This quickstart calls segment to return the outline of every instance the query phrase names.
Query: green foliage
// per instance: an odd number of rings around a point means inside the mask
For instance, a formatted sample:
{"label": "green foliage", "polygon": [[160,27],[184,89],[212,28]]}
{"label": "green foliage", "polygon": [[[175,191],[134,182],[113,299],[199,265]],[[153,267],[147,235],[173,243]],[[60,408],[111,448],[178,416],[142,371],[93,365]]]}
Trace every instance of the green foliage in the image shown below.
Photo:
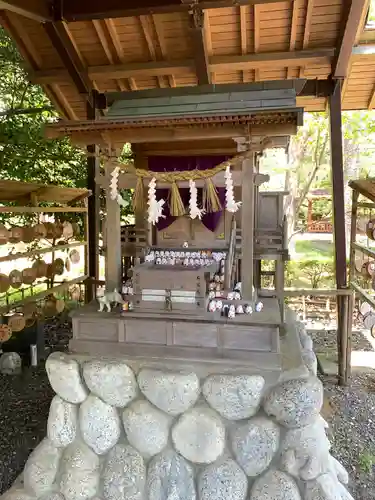
{"label": "green foliage", "polygon": [[369,474],[373,471],[373,467],[375,464],[375,455],[367,451],[365,451],[359,455],[359,467],[361,471],[367,474]]}
{"label": "green foliage", "polygon": [[328,261],[316,260],[308,260],[300,261],[298,265],[300,272],[308,279],[310,284],[312,288],[318,288],[322,286],[333,285],[334,267],[333,260]]}

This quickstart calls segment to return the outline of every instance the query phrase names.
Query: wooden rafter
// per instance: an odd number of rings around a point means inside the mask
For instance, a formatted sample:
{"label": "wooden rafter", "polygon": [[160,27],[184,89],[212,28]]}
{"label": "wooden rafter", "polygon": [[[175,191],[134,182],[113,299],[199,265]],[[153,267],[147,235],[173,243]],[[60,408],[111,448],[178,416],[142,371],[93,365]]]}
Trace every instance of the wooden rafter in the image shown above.
{"label": "wooden rafter", "polygon": [[[253,15],[254,37],[254,52],[256,55],[259,51],[260,43],[260,6],[258,5],[254,5],[253,9]],[[259,70],[258,68],[254,68],[254,81],[259,81],[260,77],[259,74]]]}
{"label": "wooden rafter", "polygon": [[65,115],[66,114],[69,119],[77,120],[78,118],[75,112],[72,108],[61,89],[60,89],[59,85],[55,84],[51,84],[50,87],[55,99],[54,100],[60,103],[60,107],[66,111]]}
{"label": "wooden rafter", "polygon": [[39,22],[45,22],[51,19],[48,3],[43,0],[10,0],[6,1],[0,0],[0,10],[8,10],[8,11],[33,20]]}
{"label": "wooden rafter", "polygon": [[194,8],[190,15],[191,27],[191,34],[193,51],[195,58],[196,69],[198,84],[203,85],[210,84],[210,75],[206,40],[205,19],[206,13],[199,8]]}
{"label": "wooden rafter", "polygon": [[[292,16],[291,27],[290,37],[289,44],[289,48],[290,52],[295,50],[296,41],[297,23],[300,0],[295,0],[293,4]],[[291,77],[290,72],[290,67],[287,67],[286,76],[288,80]]]}
{"label": "wooden rafter", "polygon": [[363,14],[368,4],[367,0],[356,0],[351,2],[342,35],[340,38],[337,54],[332,66],[332,76],[336,79],[342,79],[346,77],[353,48],[361,22],[363,18]]}
{"label": "wooden rafter", "polygon": [[[116,62],[111,49],[110,42],[110,37],[105,22],[100,20],[93,20],[93,25],[96,32],[99,40],[108,60],[110,64],[115,64]],[[120,91],[125,91],[126,87],[120,78],[115,80]]]}
{"label": "wooden rafter", "polygon": [[[167,52],[163,36],[163,31],[161,22],[159,20],[158,16],[151,15],[154,24],[156,37],[162,58],[167,60]],[[163,73],[167,75],[167,76],[170,87],[176,87],[176,83],[175,81],[173,72],[169,72],[171,73]]]}
{"label": "wooden rafter", "polygon": [[[335,53],[334,49],[325,48],[290,52],[265,52],[235,56],[212,56],[208,58],[210,73],[223,70],[238,71],[267,68],[271,66],[276,67],[285,67],[289,65],[300,66],[307,64],[325,64],[330,63]],[[170,75],[185,75],[195,69],[195,60],[175,60],[173,61],[152,61],[140,63],[131,63],[97,66],[90,66],[86,68],[87,73],[91,79],[98,80],[112,78],[128,78]],[[64,82],[69,80],[69,73],[64,69],[37,70],[32,77],[36,83]]]}
{"label": "wooden rafter", "polygon": [[[314,0],[307,0],[306,14],[305,18],[304,29],[303,41],[302,48],[306,50],[309,44],[311,26],[311,22],[314,4]],[[300,75],[299,73],[300,78],[303,78],[304,74],[304,68],[302,65],[300,68]]]}
{"label": "wooden rafter", "polygon": [[[119,38],[116,29],[113,19],[105,19],[105,24],[107,28],[109,35],[114,47],[116,55],[122,65],[125,61],[123,53],[123,49]],[[127,78],[130,90],[137,90],[137,88],[134,77],[129,75]]]}
{"label": "wooden rafter", "polygon": [[[246,21],[249,14],[247,6],[240,6],[240,25],[241,47],[241,51],[242,55],[244,55],[248,53],[248,41],[247,32]],[[242,73],[242,77],[243,83],[247,81],[245,70]]]}
{"label": "wooden rafter", "polygon": [[[146,41],[150,56],[153,61],[157,61],[158,57],[156,52],[152,36],[152,28],[153,22],[149,15],[143,15],[139,17],[141,27],[144,37]],[[160,88],[165,87],[164,81],[162,76],[159,75],[156,77]]]}
{"label": "wooden rafter", "polygon": [[43,24],[46,33],[62,61],[66,69],[78,92],[78,93],[89,96],[93,86],[90,80],[79,56],[72,42],[65,23],[61,22],[52,23],[51,22]]}
{"label": "wooden rafter", "polygon": [[[37,50],[36,50],[27,34],[20,25],[17,17],[14,17],[9,13],[5,11],[0,11],[0,21],[3,27],[4,26],[15,42],[26,64],[26,69],[30,75],[38,71],[42,64],[42,61]],[[73,116],[69,108],[64,105],[64,101],[58,98],[51,85],[45,85],[45,92],[58,111],[65,117],[70,118]]]}
{"label": "wooden rafter", "polygon": [[[84,20],[101,19],[121,17],[132,17],[153,12],[154,14],[159,13],[185,11],[189,11],[194,1],[168,0],[97,0],[63,0],[53,0],[53,13],[56,20],[65,20],[69,21]],[[232,0],[201,0],[199,5],[203,10],[227,7],[233,7],[234,4],[238,5],[265,4],[274,3],[276,0],[236,0],[236,3]]]}
{"label": "wooden rafter", "polygon": [[[210,19],[209,15],[209,11],[205,11],[204,27],[205,31],[205,37],[206,49],[208,57],[211,57],[213,54],[212,40],[211,33]],[[216,77],[214,72],[210,72],[211,83],[215,83],[216,81]]]}

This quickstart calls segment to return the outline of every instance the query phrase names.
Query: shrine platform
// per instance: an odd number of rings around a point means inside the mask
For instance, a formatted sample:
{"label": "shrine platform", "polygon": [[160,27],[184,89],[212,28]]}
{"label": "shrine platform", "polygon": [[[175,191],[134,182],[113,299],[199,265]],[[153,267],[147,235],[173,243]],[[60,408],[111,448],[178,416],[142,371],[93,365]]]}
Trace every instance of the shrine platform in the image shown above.
{"label": "shrine platform", "polygon": [[264,370],[278,371],[281,369],[280,354],[279,329],[282,323],[278,301],[274,298],[264,298],[264,310],[248,315],[237,315],[233,320],[220,316],[220,313],[200,312],[193,315],[187,315],[171,311],[156,312],[134,311],[124,312],[114,309],[110,313],[97,311],[98,305],[96,301],[73,312],[73,338],[69,344],[70,352],[92,356],[114,356],[149,357],[161,359],[200,360],[211,362],[225,359],[229,364],[243,362],[250,366]]}

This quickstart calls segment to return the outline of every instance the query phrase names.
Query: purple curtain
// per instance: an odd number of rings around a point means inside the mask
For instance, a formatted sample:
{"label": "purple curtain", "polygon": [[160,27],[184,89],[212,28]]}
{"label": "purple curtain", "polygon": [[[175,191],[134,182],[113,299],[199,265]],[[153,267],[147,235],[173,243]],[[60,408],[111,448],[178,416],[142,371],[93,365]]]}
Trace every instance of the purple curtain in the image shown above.
{"label": "purple curtain", "polygon": [[[211,169],[222,162],[230,158],[230,156],[180,156],[176,157],[166,156],[152,156],[148,158],[148,165],[150,170],[157,172],[166,172],[192,170],[196,169],[201,170]],[[162,198],[167,201],[164,206],[163,214],[165,218],[159,220],[156,226],[158,230],[164,230],[174,222],[176,217],[170,215],[169,196],[169,189],[156,189],[156,196],[157,200]],[[221,217],[222,211],[205,214],[202,218],[202,222],[209,231],[215,231]],[[181,198],[186,208],[189,203],[189,188],[179,188]],[[224,207],[225,199],[225,187],[217,188],[220,201]],[[201,187],[198,191],[198,204],[202,203],[202,191]]]}

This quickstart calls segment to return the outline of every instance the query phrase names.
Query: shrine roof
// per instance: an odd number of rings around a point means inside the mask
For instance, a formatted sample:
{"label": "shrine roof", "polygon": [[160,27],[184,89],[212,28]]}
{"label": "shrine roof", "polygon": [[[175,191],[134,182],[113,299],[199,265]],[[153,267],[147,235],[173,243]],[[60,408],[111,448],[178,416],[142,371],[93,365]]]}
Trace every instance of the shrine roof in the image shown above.
{"label": "shrine roof", "polygon": [[[41,84],[62,116],[69,120],[87,119],[87,99],[93,89],[101,93],[126,92],[133,94],[142,90],[229,83],[235,85],[259,81],[336,78],[343,79],[343,109],[372,109],[375,103],[375,30],[365,25],[369,1],[315,0],[274,1],[266,0],[200,0],[196,1],[168,0],[9,0],[0,2],[0,21],[15,41],[25,62],[31,81]],[[327,96],[297,96],[297,106],[310,111],[326,110]]]}

